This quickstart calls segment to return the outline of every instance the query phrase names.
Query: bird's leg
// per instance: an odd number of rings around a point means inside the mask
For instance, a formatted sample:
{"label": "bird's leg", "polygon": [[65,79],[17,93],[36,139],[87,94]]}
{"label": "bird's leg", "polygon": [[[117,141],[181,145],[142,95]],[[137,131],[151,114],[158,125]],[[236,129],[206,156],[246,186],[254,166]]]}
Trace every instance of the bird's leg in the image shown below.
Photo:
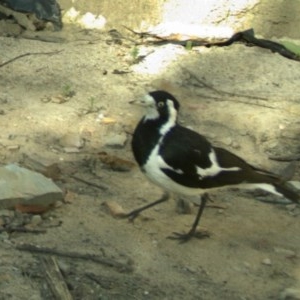
{"label": "bird's leg", "polygon": [[167,238],[171,239],[175,239],[180,241],[181,243],[186,242],[192,238],[193,237],[200,238],[198,239],[209,237],[209,233],[208,232],[204,232],[198,231],[196,230],[200,220],[202,214],[206,205],[207,200],[209,200],[209,197],[207,193],[206,193],[201,196],[201,203],[198,210],[197,215],[191,228],[189,232],[183,234],[175,232],[173,233],[174,235]]}
{"label": "bird's leg", "polygon": [[133,220],[143,211],[149,208],[166,201],[168,200],[170,196],[168,192],[165,192],[162,196],[162,197],[155,201],[151,203],[139,208],[134,210],[123,216],[124,218],[128,218],[130,222],[131,221],[135,221]]}

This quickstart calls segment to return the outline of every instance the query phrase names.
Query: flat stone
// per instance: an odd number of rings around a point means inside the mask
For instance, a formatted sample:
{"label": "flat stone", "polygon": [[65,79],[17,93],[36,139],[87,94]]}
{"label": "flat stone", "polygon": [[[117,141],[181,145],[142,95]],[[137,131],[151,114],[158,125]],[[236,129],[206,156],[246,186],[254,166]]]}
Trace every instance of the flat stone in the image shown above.
{"label": "flat stone", "polygon": [[276,253],[282,254],[288,257],[294,257],[296,256],[296,252],[292,250],[278,247],[275,247],[274,250],[275,254]]}
{"label": "flat stone", "polygon": [[78,148],[78,149],[83,147],[84,145],[84,141],[81,137],[80,134],[76,133],[68,133],[66,134],[60,138],[59,142],[62,147],[67,148]]}
{"label": "flat stone", "polygon": [[124,147],[127,140],[127,135],[124,133],[110,133],[105,139],[105,146],[112,148],[122,148]]}
{"label": "flat stone", "polygon": [[46,207],[58,201],[63,199],[63,194],[60,188],[56,186],[52,180],[39,173],[20,167],[14,164],[10,164],[2,167],[0,167],[0,209],[7,209],[14,208],[16,204],[31,205],[38,205]]}
{"label": "flat stone", "polygon": [[33,216],[32,216],[30,224],[35,225],[37,225],[41,223],[42,221],[42,217],[39,215],[35,215]]}

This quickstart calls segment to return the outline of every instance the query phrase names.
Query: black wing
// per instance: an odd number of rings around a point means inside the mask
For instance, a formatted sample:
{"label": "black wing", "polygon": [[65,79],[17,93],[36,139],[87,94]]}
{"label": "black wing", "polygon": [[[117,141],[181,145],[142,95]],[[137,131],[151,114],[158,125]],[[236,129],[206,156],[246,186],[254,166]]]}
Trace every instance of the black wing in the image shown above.
{"label": "black wing", "polygon": [[[264,170],[261,170],[250,165],[245,161],[236,155],[222,148],[213,147],[205,137],[191,130],[180,126],[176,126],[165,136],[160,149],[160,154],[171,168],[163,168],[162,170],[175,181],[186,186],[197,188],[211,188],[242,183],[251,183],[268,182],[273,183],[279,180],[277,176]],[[201,176],[199,169],[206,170],[213,167],[214,163],[218,168],[229,169],[218,171],[214,175],[212,171],[209,175]],[[216,162],[211,161],[210,156],[213,150],[216,156]]]}

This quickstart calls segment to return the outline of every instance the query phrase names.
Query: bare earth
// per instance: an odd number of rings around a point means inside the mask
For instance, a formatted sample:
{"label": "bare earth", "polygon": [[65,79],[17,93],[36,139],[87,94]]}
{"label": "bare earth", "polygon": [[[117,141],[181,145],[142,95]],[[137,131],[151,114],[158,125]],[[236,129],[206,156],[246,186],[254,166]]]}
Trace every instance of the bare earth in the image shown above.
{"label": "bare earth", "polygon": [[[190,229],[197,207],[192,205],[192,214],[178,214],[174,200],[145,212],[132,224],[125,219],[114,218],[103,203],[114,201],[127,211],[156,200],[162,192],[147,181],[136,166],[126,172],[115,171],[101,163],[98,153],[102,151],[133,163],[130,146],[131,134],[142,113],[142,109],[130,106],[127,102],[155,88],[166,88],[180,100],[182,108],[180,119],[182,123],[207,136],[213,143],[231,150],[253,164],[278,172],[286,167],[287,163],[272,160],[268,157],[291,157],[299,154],[300,114],[299,88],[300,64],[263,49],[236,45],[226,48],[204,49],[189,51],[171,45],[152,50],[179,52],[175,61],[159,74],[146,75],[137,72],[137,66],[142,67],[145,62],[132,65],[134,57],[132,46],[129,42],[115,43],[108,33],[96,33],[67,29],[62,43],[0,37],[0,64],[23,53],[57,52],[51,55],[28,55],[0,68],[0,162],[2,166],[13,161],[27,168],[25,156],[45,158],[58,164],[62,175],[55,181],[66,193],[66,201],[43,215],[41,222],[35,225],[34,229],[47,229],[42,233],[1,232],[0,237],[0,299],[55,299],[46,283],[43,257],[50,255],[17,250],[17,246],[23,243],[37,245],[64,252],[96,255],[104,259],[100,263],[89,259],[69,258],[54,254],[74,299],[229,299],[233,300],[300,299],[300,265],[299,260],[300,238],[300,207],[289,205],[264,203],[258,199],[279,200],[271,196],[263,197],[253,193],[235,190],[213,191],[210,196],[213,200],[204,212],[200,227],[207,229],[211,234],[210,238],[181,244],[165,238],[175,231],[180,232]],[[71,134],[85,143],[76,152],[77,144],[66,149],[62,138]],[[127,136],[126,145],[113,148],[108,145],[115,135]],[[76,180],[72,176],[106,187],[104,190]],[[300,180],[299,160],[293,180]]]}

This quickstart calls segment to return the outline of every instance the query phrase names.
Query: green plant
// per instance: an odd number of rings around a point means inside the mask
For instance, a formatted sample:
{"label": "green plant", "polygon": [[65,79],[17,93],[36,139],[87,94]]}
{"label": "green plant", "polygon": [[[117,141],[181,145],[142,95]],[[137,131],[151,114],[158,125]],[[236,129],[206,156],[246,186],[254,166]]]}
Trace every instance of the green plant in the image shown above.
{"label": "green plant", "polygon": [[89,103],[89,107],[88,111],[93,112],[95,108],[94,103],[95,105],[95,100],[96,100],[94,96],[92,96],[88,98]]}
{"label": "green plant", "polygon": [[190,40],[189,39],[186,43],[185,48],[187,50],[192,50],[193,44],[194,43]]}
{"label": "green plant", "polygon": [[136,46],[134,46],[131,51],[131,55],[133,59],[133,61],[136,61],[138,59],[139,53],[139,48]]}
{"label": "green plant", "polygon": [[75,94],[75,92],[71,85],[72,84],[64,84],[62,87],[62,95],[65,97],[70,98],[74,96]]}
{"label": "green plant", "polygon": [[289,41],[281,41],[281,44],[286,48],[297,55],[298,57],[300,54],[300,45],[297,44]]}

